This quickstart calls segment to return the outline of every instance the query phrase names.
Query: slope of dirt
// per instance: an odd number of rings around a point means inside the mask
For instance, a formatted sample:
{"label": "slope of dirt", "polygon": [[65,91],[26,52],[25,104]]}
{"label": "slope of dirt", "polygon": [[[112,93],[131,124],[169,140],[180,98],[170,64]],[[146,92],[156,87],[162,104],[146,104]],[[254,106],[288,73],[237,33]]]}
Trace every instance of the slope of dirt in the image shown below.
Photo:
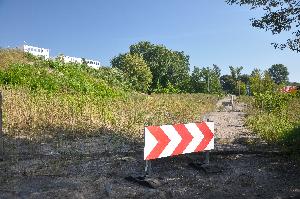
{"label": "slope of dirt", "polygon": [[[243,104],[236,104],[233,111],[229,97],[218,102],[216,111],[206,115],[207,119],[215,122],[215,149],[210,152],[210,165],[197,170],[189,165],[189,163],[201,163],[204,159],[203,154],[199,153],[159,159],[152,161],[153,173],[151,177],[161,184],[155,190],[124,179],[129,176],[144,174],[143,143],[129,143],[125,141],[119,142],[112,140],[106,133],[97,137],[73,140],[66,140],[59,149],[51,143],[46,143],[42,145],[36,146],[41,154],[37,156],[25,156],[17,158],[7,158],[0,162],[0,198],[128,198],[300,198],[300,172],[299,165],[281,152],[269,147],[258,137],[245,128],[244,123],[245,116]],[[20,150],[26,151],[27,144],[19,143]],[[67,149],[73,153],[65,153]]]}

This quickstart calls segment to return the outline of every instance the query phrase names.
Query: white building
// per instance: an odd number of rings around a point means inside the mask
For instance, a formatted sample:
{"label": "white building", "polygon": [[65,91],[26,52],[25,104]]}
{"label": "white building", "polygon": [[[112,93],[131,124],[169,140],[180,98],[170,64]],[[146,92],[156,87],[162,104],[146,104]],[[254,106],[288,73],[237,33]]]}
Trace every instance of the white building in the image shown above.
{"label": "white building", "polygon": [[63,56],[63,59],[65,63],[70,63],[70,62],[74,63],[78,63],[81,64],[82,62],[82,58],[73,57],[69,56]]}
{"label": "white building", "polygon": [[85,60],[88,66],[92,67],[97,69],[100,68],[101,64],[100,66],[100,61],[85,59],[87,60]]}
{"label": "white building", "polygon": [[[67,56],[63,56],[63,59],[65,63],[71,63],[69,62],[76,63],[82,64],[83,63],[83,59],[82,58]],[[97,69],[101,67],[100,62],[95,60],[85,59],[85,61],[87,64],[89,66]]]}
{"label": "white building", "polygon": [[22,45],[21,48],[24,52],[27,52],[32,54],[36,56],[41,56],[45,58],[45,59],[49,59],[50,55],[49,57],[50,53],[50,49],[42,48],[26,45]]}

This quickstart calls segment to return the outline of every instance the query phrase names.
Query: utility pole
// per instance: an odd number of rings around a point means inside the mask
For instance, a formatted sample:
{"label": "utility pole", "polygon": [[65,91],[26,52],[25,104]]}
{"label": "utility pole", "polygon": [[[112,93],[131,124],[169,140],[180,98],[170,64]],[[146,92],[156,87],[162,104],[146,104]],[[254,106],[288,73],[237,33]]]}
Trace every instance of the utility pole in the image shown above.
{"label": "utility pole", "polygon": [[208,73],[207,86],[208,94],[210,91],[210,84],[209,73]]}

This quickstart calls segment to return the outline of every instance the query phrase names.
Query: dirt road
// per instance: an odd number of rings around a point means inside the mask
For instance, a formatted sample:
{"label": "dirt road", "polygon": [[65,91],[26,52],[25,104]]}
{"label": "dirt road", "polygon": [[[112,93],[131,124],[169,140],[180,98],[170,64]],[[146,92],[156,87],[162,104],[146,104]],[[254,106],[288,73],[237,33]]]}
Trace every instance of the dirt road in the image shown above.
{"label": "dirt road", "polygon": [[[66,141],[61,149],[54,149],[53,144],[44,144],[39,148],[43,155],[17,159],[8,159],[0,162],[0,198],[127,198],[300,198],[300,173],[299,164],[275,149],[269,147],[258,137],[245,128],[244,124],[245,116],[243,104],[236,104],[234,112],[231,108],[229,97],[219,101],[216,111],[205,115],[208,119],[215,122],[215,148],[210,155],[210,166],[205,169],[195,169],[188,163],[201,163],[204,154],[193,154],[155,160],[152,162],[153,176],[161,185],[153,189],[125,180],[126,177],[134,175],[142,175],[144,167],[142,143],[129,143],[125,141],[115,141],[106,133],[97,137]],[[75,155],[63,155],[66,148],[71,149]]]}

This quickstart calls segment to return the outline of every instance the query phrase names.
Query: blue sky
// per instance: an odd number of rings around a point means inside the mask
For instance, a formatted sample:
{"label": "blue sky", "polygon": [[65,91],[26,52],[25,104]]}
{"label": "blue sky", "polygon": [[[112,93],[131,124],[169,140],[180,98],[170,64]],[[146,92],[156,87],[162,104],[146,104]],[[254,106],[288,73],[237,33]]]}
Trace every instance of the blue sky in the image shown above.
{"label": "blue sky", "polygon": [[229,73],[228,66],[244,66],[243,73],[249,73],[256,67],[263,70],[274,64],[281,63],[288,67],[290,74],[290,80],[300,82],[300,54],[287,50],[275,50],[270,42],[279,41],[285,41],[289,34],[274,36],[270,33],[251,27],[249,19],[261,15],[260,10],[251,11],[244,7],[227,5],[223,0],[162,0],[132,0],[128,1],[120,0],[53,0],[49,1],[43,0],[0,0],[0,47],[13,47],[22,45],[24,41],[32,45],[51,49],[51,56],[55,56],[62,52],[66,55],[90,58],[100,60],[103,65],[108,65],[112,57],[127,51],[130,45],[142,40],[146,40],[156,44],[162,44],[174,50],[183,51],[190,56],[191,69],[195,66],[211,66],[216,63],[222,70],[223,74]]}

